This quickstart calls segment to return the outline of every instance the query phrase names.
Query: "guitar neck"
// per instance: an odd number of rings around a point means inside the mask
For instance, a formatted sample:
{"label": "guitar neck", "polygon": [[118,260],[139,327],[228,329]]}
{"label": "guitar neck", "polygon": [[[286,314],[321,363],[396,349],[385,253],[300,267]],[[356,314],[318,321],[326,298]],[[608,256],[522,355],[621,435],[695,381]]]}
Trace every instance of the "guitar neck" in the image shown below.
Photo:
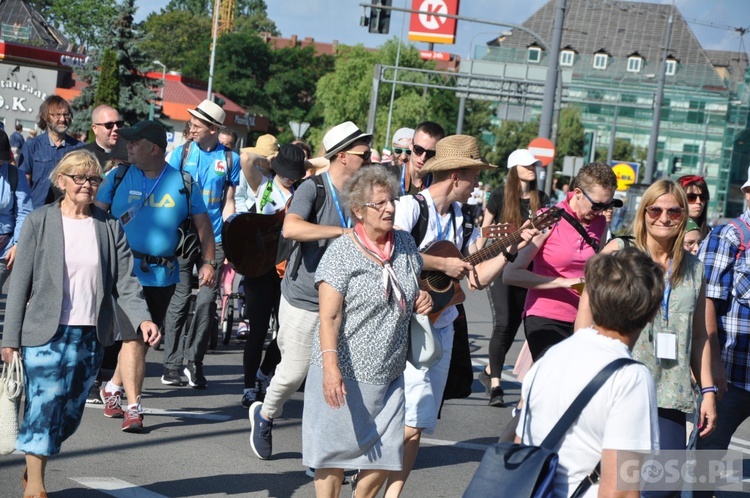
{"label": "guitar neck", "polygon": [[516,244],[522,240],[521,235],[522,229],[506,236],[501,237],[493,242],[493,243],[474,253],[463,258],[463,260],[472,264],[472,265],[476,265],[499,255],[503,249],[514,244]]}

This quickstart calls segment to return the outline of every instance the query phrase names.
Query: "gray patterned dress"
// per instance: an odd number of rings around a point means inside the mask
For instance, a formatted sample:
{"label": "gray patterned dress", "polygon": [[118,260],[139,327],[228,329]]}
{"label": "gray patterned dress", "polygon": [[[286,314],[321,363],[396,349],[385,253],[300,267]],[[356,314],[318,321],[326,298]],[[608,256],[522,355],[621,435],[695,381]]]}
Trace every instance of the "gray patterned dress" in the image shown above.
{"label": "gray patterned dress", "polygon": [[303,418],[303,464],[309,467],[319,468],[373,469],[402,470],[404,415],[403,373],[408,345],[408,327],[417,292],[416,282],[411,272],[421,270],[422,260],[411,236],[404,231],[395,231],[392,265],[406,299],[406,312],[401,312],[392,295],[385,296],[381,266],[363,254],[357,243],[347,236],[341,237],[332,243],[321,260],[316,273],[316,285],[324,281],[344,296],[342,321],[338,337],[338,362],[347,392],[345,407],[334,410],[326,404],[322,388],[323,376],[319,330],[315,331],[310,368],[306,383]]}

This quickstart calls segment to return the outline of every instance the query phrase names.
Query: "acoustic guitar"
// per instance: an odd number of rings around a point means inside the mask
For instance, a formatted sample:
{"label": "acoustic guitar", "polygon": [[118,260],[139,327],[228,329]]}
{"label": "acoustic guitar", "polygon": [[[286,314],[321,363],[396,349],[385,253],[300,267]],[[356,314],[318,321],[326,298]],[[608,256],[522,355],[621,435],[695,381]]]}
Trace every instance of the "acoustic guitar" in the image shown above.
{"label": "acoustic guitar", "polygon": [[279,241],[286,211],[282,210],[274,214],[268,215],[253,213],[238,213],[231,216],[224,222],[222,232],[222,241],[227,259],[232,265],[237,273],[252,278],[260,276],[275,268]]}
{"label": "acoustic guitar", "polygon": [[[508,225],[494,225],[482,228],[482,237],[495,239],[495,241],[482,249],[468,256],[463,256],[455,245],[449,241],[437,241],[421,252],[432,256],[460,258],[474,266],[499,255],[503,249],[520,242],[523,229],[519,229],[511,233],[507,233],[514,228]],[[446,308],[465,301],[465,295],[458,280],[450,277],[442,272],[434,270],[425,270],[420,275],[423,287],[431,296],[433,300],[433,308],[429,316],[433,323]],[[560,208],[552,207],[531,220],[531,225],[538,230],[543,230],[557,222],[561,217]]]}

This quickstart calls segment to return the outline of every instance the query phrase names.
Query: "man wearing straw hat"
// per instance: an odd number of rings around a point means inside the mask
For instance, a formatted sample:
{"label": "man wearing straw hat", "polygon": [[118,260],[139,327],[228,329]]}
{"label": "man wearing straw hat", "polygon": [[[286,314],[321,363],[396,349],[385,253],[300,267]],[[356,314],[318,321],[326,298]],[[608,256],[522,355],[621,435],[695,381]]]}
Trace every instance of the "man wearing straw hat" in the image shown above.
{"label": "man wearing straw hat", "polygon": [[[239,182],[240,168],[239,156],[219,142],[218,134],[224,126],[225,111],[211,100],[204,100],[194,109],[190,109],[190,135],[192,140],[176,148],[168,160],[171,167],[189,172],[203,196],[215,237],[215,258],[199,255],[191,261],[179,261],[180,281],[177,285],[165,319],[165,344],[163,385],[181,386],[180,370],[186,375],[189,385],[194,388],[205,389],[208,384],[203,372],[203,361],[208,345],[212,327],[219,326],[215,323],[216,303],[219,293],[220,279],[212,277],[224,260],[224,251],[221,243],[223,220],[235,213],[234,191]],[[182,330],[188,314],[189,297],[192,291],[192,272],[194,267],[212,266],[211,281],[199,281],[200,290],[196,299],[195,312],[189,329],[182,338]],[[187,363],[182,371],[183,358]]]}
{"label": "man wearing straw hat", "polygon": [[[421,169],[421,173],[432,173],[434,183],[416,195],[404,195],[397,204],[394,225],[414,235],[414,228],[418,225],[426,207],[427,225],[421,240],[415,240],[421,251],[434,242],[445,240],[451,241],[458,249],[470,253],[476,250],[475,242],[479,237],[479,231],[473,227],[467,241],[463,230],[464,222],[461,204],[466,203],[477,184],[480,170],[496,168],[481,158],[478,143],[474,137],[463,135],[452,135],[437,142],[435,154]],[[433,325],[437,336],[441,338],[443,357],[438,363],[427,369],[417,369],[408,363],[404,373],[406,406],[404,457],[402,471],[392,472],[387,485],[386,497],[394,497],[400,494],[416,459],[422,432],[430,434],[434,431],[446,384],[453,346],[453,321],[459,316],[456,307],[452,305],[442,312]],[[474,266],[459,257],[441,257],[423,253],[424,270],[439,270],[456,280],[467,276],[471,290],[484,288],[498,276],[508,260],[514,260],[516,251],[526,245],[537,232],[532,229],[522,231],[522,241],[516,246],[511,246],[497,256]]]}

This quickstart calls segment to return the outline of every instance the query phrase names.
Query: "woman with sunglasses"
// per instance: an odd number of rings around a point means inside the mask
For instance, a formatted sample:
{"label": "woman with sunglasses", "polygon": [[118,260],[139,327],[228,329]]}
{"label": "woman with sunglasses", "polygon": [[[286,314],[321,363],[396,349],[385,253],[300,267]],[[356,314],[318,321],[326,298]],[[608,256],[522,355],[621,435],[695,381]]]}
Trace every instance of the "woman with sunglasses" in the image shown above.
{"label": "woman with sunglasses", "polygon": [[706,221],[707,217],[707,208],[710,197],[709,190],[704,177],[695,175],[687,175],[681,177],[677,180],[685,192],[687,197],[688,205],[688,216],[699,226],[701,237],[705,238],[709,232],[709,228]]}
{"label": "woman with sunglasses", "polygon": [[536,236],[528,246],[518,253],[518,257],[506,266],[503,273],[503,284],[529,289],[525,299],[524,329],[532,357],[535,362],[546,349],[572,335],[580,294],[574,287],[580,285],[584,279],[584,267],[587,260],[597,252],[606,230],[606,222],[601,212],[614,203],[614,194],[617,184],[616,176],[608,165],[594,162],[582,167],[575,179],[575,188],[568,192],[565,199],[557,204],[563,217],[556,225]]}
{"label": "woman with sunglasses", "polygon": [[[545,192],[536,189],[536,167],[542,165],[528,149],[517,149],[508,158],[508,172],[505,185],[494,189],[487,204],[482,225],[487,226],[497,223],[510,223],[519,227],[534,213],[551,202]],[[507,353],[512,345],[521,322],[527,290],[522,287],[504,284],[501,279],[495,279],[486,290],[491,305],[493,329],[489,347],[489,366],[479,374],[479,378],[483,383],[490,398],[489,405],[499,407],[504,406],[503,391],[500,385],[500,378]],[[485,239],[481,238],[476,242],[479,249],[484,245]]]}
{"label": "woman with sunglasses", "polygon": [[[661,180],[649,187],[644,193],[634,218],[632,243],[622,238],[616,238],[604,247],[603,252],[614,252],[632,244],[649,255],[665,271],[665,290],[661,306],[656,317],[642,332],[633,350],[633,358],[645,364],[653,375],[657,391],[661,449],[684,449],[686,445],[686,414],[695,411],[696,396],[691,385],[691,374],[699,381],[703,398],[696,428],[702,438],[713,431],[716,418],[716,390],[712,373],[710,347],[705,326],[705,288],[703,262],[684,249],[683,243],[688,216],[688,202],[685,192],[676,182]],[[576,322],[577,329],[590,326],[593,321],[586,292],[584,290]],[[658,493],[650,492],[644,496],[678,496],[679,492]],[[612,311],[627,313],[627,309]]]}
{"label": "woman with sunglasses", "polygon": [[19,430],[16,449],[25,453],[27,466],[22,477],[24,496],[46,498],[44,478],[48,458],[60,452],[62,443],[76,431],[80,423],[87,396],[102,362],[105,347],[114,344],[117,304],[135,330],[140,329],[145,342],[153,346],[161,339],[158,327],[151,320],[140,283],[133,273],[133,257],[119,220],[92,204],[102,180],[102,169],[96,157],[88,151],[76,150],[65,155],[51,172],[48,180],[63,194],[61,199],[31,212],[24,221],[18,246],[23,257],[16,260],[8,294],[1,357],[8,363],[16,352],[21,354],[25,375],[26,401],[22,425]]}

